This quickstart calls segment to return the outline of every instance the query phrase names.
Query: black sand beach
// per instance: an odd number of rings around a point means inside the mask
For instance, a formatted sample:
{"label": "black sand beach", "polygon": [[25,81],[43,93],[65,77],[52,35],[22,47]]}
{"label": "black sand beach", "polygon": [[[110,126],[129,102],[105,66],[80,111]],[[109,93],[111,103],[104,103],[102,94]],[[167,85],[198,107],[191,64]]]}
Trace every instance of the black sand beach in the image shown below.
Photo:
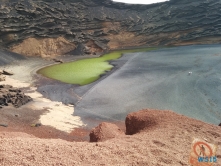
{"label": "black sand beach", "polygon": [[[221,98],[219,94],[221,82],[221,76],[219,72],[221,68],[221,64],[220,45],[202,45],[198,46],[187,46],[162,49],[155,51],[144,53],[137,53],[126,55],[123,57],[130,57],[130,60],[118,70],[101,81],[91,88],[82,99],[75,107],[75,115],[87,118],[95,118],[109,120],[117,120],[122,121],[127,114],[135,110],[146,108],[169,109],[181,114],[207,122],[215,124],[219,124],[221,120],[221,114],[220,109]],[[192,72],[191,76],[188,72]]]}

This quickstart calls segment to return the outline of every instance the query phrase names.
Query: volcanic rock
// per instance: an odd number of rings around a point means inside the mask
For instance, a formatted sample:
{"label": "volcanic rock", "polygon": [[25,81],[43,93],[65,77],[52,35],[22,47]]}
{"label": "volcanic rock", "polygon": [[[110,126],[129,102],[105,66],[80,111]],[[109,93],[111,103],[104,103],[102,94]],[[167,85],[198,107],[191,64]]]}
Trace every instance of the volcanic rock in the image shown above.
{"label": "volcanic rock", "polygon": [[0,47],[7,48],[15,52],[26,55],[47,57],[51,55],[54,56],[64,54],[70,52],[80,45],[83,45],[84,48],[91,47],[85,52],[93,54],[95,52],[111,49],[119,49],[123,47],[138,46],[184,45],[188,44],[217,43],[221,42],[221,33],[220,14],[221,2],[216,0],[194,0],[196,1],[184,0],[180,1],[172,0],[166,2],[148,5],[132,5],[121,3],[117,3],[110,0],[81,0],[72,1],[68,0],[59,1],[57,0],[44,1],[38,0],[33,1],[29,0],[5,0],[0,2],[0,20],[1,26],[0,37]]}
{"label": "volcanic rock", "polygon": [[8,85],[0,85],[0,94],[1,92],[0,99],[0,105],[1,107],[5,106],[12,105],[15,107],[19,107],[27,103],[32,100],[31,97],[25,95],[20,89],[14,88],[12,86]]}
{"label": "volcanic rock", "polygon": [[148,111],[142,110],[141,111],[135,112],[133,112],[127,115],[125,122],[126,128],[126,134],[128,135],[132,135],[138,133],[143,130],[146,129],[151,128],[151,127],[156,125],[156,123],[154,119],[149,117],[148,115]]}
{"label": "volcanic rock", "polygon": [[34,123],[36,124],[31,124],[31,127],[39,127],[43,125],[40,123]]}
{"label": "volcanic rock", "polygon": [[63,61],[59,59],[54,58],[53,60],[54,62],[63,63]]}
{"label": "volcanic rock", "polygon": [[95,142],[106,141],[106,140],[122,136],[124,135],[124,133],[117,125],[105,122],[102,122],[102,123],[91,131],[89,135],[90,137],[90,142]]}
{"label": "volcanic rock", "polygon": [[2,74],[5,75],[13,75],[13,73],[5,70],[3,70]]}
{"label": "volcanic rock", "polygon": [[6,124],[0,124],[0,126],[4,127],[8,127],[8,125]]}

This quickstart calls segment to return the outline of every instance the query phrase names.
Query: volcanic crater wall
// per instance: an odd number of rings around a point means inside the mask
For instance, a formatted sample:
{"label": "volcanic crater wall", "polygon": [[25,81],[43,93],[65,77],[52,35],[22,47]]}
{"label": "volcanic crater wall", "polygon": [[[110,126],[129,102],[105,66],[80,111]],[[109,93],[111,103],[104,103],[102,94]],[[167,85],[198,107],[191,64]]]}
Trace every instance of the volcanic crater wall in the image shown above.
{"label": "volcanic crater wall", "polygon": [[[120,3],[116,3],[109,0],[43,0],[5,0],[0,2],[0,46],[3,48],[8,48],[18,53],[21,53],[18,45],[20,45],[30,38],[42,41],[54,38],[57,43],[52,44],[59,48],[57,45],[61,46],[63,51],[51,53],[52,48],[50,48],[50,54],[64,54],[80,48],[82,52],[90,54],[109,49],[118,49],[124,47],[145,45],[150,46],[177,45],[185,44],[208,43],[219,43],[221,40],[221,19],[220,15],[221,1],[213,0],[184,0],[180,1],[176,0],[172,0],[163,3],[148,5],[131,5]],[[45,48],[44,42],[35,42],[40,44],[39,48]],[[44,56],[47,56],[47,50],[44,50]],[[37,54],[42,54],[38,49]],[[29,50],[29,55],[33,54]],[[21,47],[25,49],[25,45]],[[64,48],[67,44],[67,49]]]}

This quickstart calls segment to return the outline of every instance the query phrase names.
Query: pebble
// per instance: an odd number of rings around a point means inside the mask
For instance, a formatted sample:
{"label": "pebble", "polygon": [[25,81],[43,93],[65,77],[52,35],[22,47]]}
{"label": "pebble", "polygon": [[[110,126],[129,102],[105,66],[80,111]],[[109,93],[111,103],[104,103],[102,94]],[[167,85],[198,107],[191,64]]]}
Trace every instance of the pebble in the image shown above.
{"label": "pebble", "polygon": [[8,127],[8,125],[6,124],[0,124],[0,126],[4,127]]}

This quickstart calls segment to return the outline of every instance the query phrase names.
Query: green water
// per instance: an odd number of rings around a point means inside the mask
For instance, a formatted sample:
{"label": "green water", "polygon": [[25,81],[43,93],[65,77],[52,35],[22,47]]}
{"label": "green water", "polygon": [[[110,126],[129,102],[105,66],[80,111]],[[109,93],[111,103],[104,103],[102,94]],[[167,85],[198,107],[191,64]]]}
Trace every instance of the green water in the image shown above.
{"label": "green water", "polygon": [[62,82],[73,84],[85,85],[93,82],[100,78],[100,75],[105,73],[106,71],[110,71],[113,67],[114,66],[110,65],[108,61],[120,58],[124,53],[141,52],[154,50],[156,48],[142,48],[144,49],[140,49],[126,50],[116,51],[109,53],[97,58],[92,58],[79,60],[77,61],[60,64],[54,65],[47,67],[41,69],[36,72],[39,74],[41,74],[46,77],[61,81]]}

